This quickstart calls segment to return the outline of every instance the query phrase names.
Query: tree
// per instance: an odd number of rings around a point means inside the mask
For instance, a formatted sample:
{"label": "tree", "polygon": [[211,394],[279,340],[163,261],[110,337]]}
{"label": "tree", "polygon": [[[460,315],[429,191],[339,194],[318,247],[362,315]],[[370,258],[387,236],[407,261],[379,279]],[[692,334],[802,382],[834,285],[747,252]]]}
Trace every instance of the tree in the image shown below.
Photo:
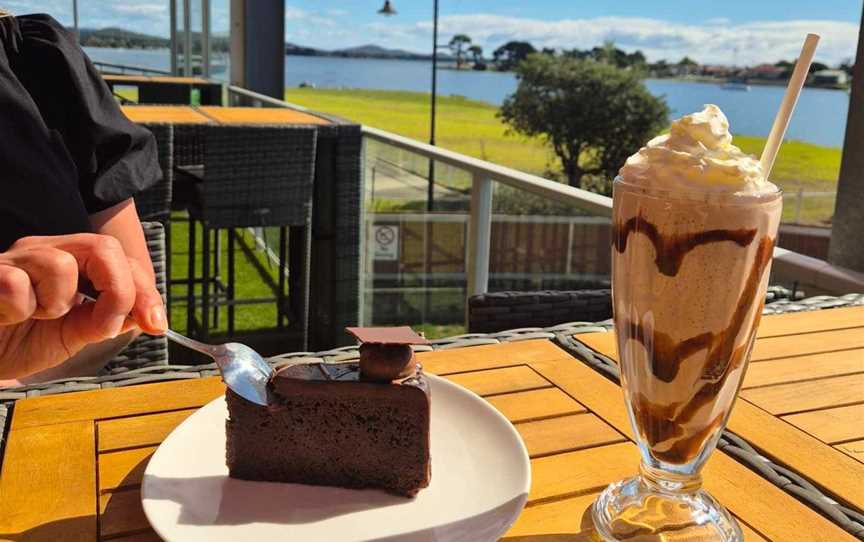
{"label": "tree", "polygon": [[814,73],[818,71],[827,70],[831,68],[827,65],[823,63],[817,61],[813,61],[811,65],[809,71],[810,74]]}
{"label": "tree", "polygon": [[466,48],[471,42],[471,38],[464,34],[456,34],[450,41],[448,46],[455,55],[456,56],[457,68],[461,68],[463,61],[463,56],[465,53]]}
{"label": "tree", "polygon": [[560,160],[565,175],[572,186],[583,187],[598,176],[606,178],[601,191],[608,193],[611,189],[610,179],[614,177],[628,156],[634,153],[650,138],[666,127],[669,110],[664,101],[650,94],[641,82],[637,73],[594,61],[543,55],[532,55],[515,69],[519,85],[514,93],[506,98],[498,114],[514,132],[532,137],[541,137],[549,144]]}
{"label": "tree", "polygon": [[493,60],[498,66],[500,70],[507,71],[515,68],[531,54],[537,51],[530,43],[522,41],[510,41],[498,48],[493,53]]}
{"label": "tree", "polygon": [[482,59],[483,49],[480,45],[475,44],[468,48],[468,52],[471,52],[473,62],[476,64],[482,63]]}

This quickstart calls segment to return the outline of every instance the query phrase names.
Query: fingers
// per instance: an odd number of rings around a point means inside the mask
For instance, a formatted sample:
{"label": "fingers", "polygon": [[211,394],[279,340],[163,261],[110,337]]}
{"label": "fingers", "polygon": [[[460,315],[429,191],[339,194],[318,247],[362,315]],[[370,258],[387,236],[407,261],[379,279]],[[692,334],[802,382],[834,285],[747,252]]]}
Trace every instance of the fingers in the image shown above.
{"label": "fingers", "polygon": [[[41,250],[47,247],[67,253],[74,259],[79,272],[89,279],[98,294],[96,302],[86,315],[76,317],[76,331],[96,340],[114,337],[130,327],[127,318],[131,312],[142,329],[150,333],[163,334],[167,325],[162,300],[155,288],[152,274],[135,261],[128,258],[118,240],[110,236],[91,234],[76,234],[56,237],[34,237],[22,239],[12,247],[18,251]],[[91,329],[82,329],[85,321],[90,323]]]}
{"label": "fingers", "polygon": [[19,323],[30,318],[38,306],[35,292],[32,287],[30,278],[24,270],[16,266],[0,264],[0,325],[4,326]]}
{"label": "fingers", "polygon": [[94,329],[88,331],[87,335],[96,335],[101,333],[101,338],[113,338],[122,332],[125,321],[134,304],[136,292],[129,262],[119,241],[112,237],[90,234],[51,237],[54,247],[70,253],[77,262],[79,271],[89,279],[99,294],[89,319]]}
{"label": "fingers", "polygon": [[137,260],[129,259],[129,263],[135,290],[135,300],[131,314],[143,332],[155,335],[160,335],[165,333],[167,329],[167,320],[166,313],[162,298],[156,288],[152,272],[148,272]]}
{"label": "fingers", "polygon": [[26,250],[16,251],[7,260],[29,277],[30,286],[35,295],[37,306],[28,317],[38,319],[56,319],[66,314],[77,301],[78,264],[75,258],[67,252],[48,246],[35,246]]}

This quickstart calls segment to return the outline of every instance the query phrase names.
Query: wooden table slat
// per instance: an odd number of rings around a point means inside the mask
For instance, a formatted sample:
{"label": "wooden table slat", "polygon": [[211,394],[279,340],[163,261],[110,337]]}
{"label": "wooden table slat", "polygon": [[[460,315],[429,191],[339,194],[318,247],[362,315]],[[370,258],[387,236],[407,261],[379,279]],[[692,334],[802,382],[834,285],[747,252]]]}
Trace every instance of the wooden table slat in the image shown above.
{"label": "wooden table slat", "polygon": [[202,106],[197,108],[201,113],[221,124],[269,124],[326,125],[333,124],[329,121],[314,115],[286,108],[223,107],[217,106]]}
{"label": "wooden table slat", "polygon": [[[597,537],[590,519],[590,508],[598,494],[594,493],[526,508],[515,524],[501,540],[507,542],[596,542]],[[768,542],[768,540],[738,518],[744,534],[744,542]]]}
{"label": "wooden table slat", "polygon": [[626,438],[595,415],[588,413],[553,418],[539,421],[517,424],[516,428],[522,437],[524,441],[530,457],[546,455],[624,441]]}
{"label": "wooden table slat", "polygon": [[111,542],[163,542],[161,538],[151,529],[145,532],[127,535],[121,535],[117,537],[111,538]]}
{"label": "wooden table slat", "polygon": [[[835,446],[838,450],[863,463],[864,463],[864,439],[840,444]],[[860,478],[856,482],[860,484],[861,480]]]}
{"label": "wooden table slat", "polygon": [[447,379],[468,389],[481,396],[509,393],[547,387],[553,387],[553,385],[527,366],[518,366],[467,373],[462,373],[446,377]]}
{"label": "wooden table slat", "polygon": [[488,401],[511,421],[515,423],[584,412],[586,408],[556,388],[541,389],[489,397]]}
{"label": "wooden table slat", "polygon": [[864,401],[864,373],[849,375],[807,381],[782,384],[767,387],[744,390],[739,395],[773,414],[780,415],[852,404]]}
{"label": "wooden table slat", "polygon": [[[855,405],[825,409],[811,412],[783,416],[784,420],[809,433],[824,442],[831,444],[864,438],[864,403]],[[864,399],[864,390],[862,390],[862,399]]]}
{"label": "wooden table slat", "polygon": [[92,421],[81,421],[19,430],[9,432],[0,479],[0,539],[13,538],[20,540],[95,540],[97,525],[94,492],[96,485],[96,468],[95,433]]}
{"label": "wooden table slat", "polygon": [[209,118],[196,111],[194,108],[185,106],[141,105],[134,105],[130,106],[120,106],[123,113],[132,121],[138,123],[159,123],[182,124],[208,124],[212,122]]}
{"label": "wooden table slat", "polygon": [[153,446],[99,454],[98,460],[99,480],[99,492],[140,485],[147,463],[158,447]]}
{"label": "wooden table slat", "polygon": [[140,531],[145,531],[151,527],[147,520],[143,510],[140,493],[137,489],[133,489],[101,494],[99,498],[100,526],[100,536],[105,537],[123,534],[130,534]]}
{"label": "wooden table slat", "polygon": [[758,362],[766,360],[832,351],[859,349],[864,349],[864,327],[845,329],[803,334],[792,336],[769,337],[758,340],[755,344],[751,356],[751,362]]}
{"label": "wooden table slat", "polygon": [[183,391],[178,393],[177,382],[167,382],[80,392],[74,393],[31,398],[17,403],[11,426],[12,430],[67,422],[121,417],[152,413],[156,410],[161,411],[179,410],[202,406],[224,393],[224,385],[219,377],[209,377],[184,381]]}
{"label": "wooden table slat", "polygon": [[561,352],[554,344],[546,339],[528,340],[509,343],[506,349],[501,348],[499,344],[485,345],[468,348],[441,350],[422,353],[422,361],[424,369],[434,374],[441,375],[528,364],[534,362],[560,359]]}
{"label": "wooden table slat", "polygon": [[101,421],[97,422],[98,446],[100,452],[136,447],[157,445],[163,441],[171,431],[198,409],[186,409],[155,414],[134,416]]}
{"label": "wooden table slat", "polygon": [[532,487],[529,496],[529,505],[541,501],[587,493],[596,493],[611,483],[634,475],[638,472],[639,460],[638,450],[632,442],[619,443],[548,456],[532,460]]}
{"label": "wooden table slat", "polygon": [[812,380],[820,378],[864,372],[864,349],[857,350],[821,353],[765,361],[749,364],[743,385],[743,389],[800,381]]}
{"label": "wooden table slat", "polygon": [[756,336],[760,338],[784,335],[794,335],[855,327],[864,327],[864,307],[846,307],[814,312],[802,312],[768,316],[762,319]]}

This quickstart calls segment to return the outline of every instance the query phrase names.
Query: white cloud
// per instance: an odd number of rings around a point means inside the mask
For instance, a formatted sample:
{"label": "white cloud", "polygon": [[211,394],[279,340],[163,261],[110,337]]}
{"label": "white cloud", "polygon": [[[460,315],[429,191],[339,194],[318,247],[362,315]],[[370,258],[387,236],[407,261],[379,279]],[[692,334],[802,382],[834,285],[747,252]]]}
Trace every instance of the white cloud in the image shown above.
{"label": "white cloud", "polygon": [[350,13],[348,10],[340,9],[328,9],[327,14],[333,17],[340,17],[348,15]]}
{"label": "white cloud", "polygon": [[330,27],[336,26],[336,21],[331,18],[324,16],[319,13],[308,11],[294,6],[286,5],[285,8],[286,32],[286,36],[290,34],[291,26],[303,25],[302,31],[309,31],[309,26]]}
{"label": "white cloud", "polygon": [[169,10],[168,4],[164,3],[154,4],[156,3],[144,4],[137,3],[121,4],[119,3],[112,6],[113,11],[121,14],[134,15],[157,15],[168,14]]}
{"label": "white cloud", "polygon": [[[737,62],[743,64],[796,58],[806,32],[815,32],[823,35],[816,58],[833,64],[854,56],[859,27],[854,23],[824,20],[762,21],[734,25],[726,21],[717,21],[713,24],[696,25],[676,23],[650,18],[622,17],[605,17],[551,21],[486,14],[444,16],[439,27],[443,42],[456,33],[466,33],[490,51],[509,40],[526,40],[538,47],[589,48],[611,39],[621,48],[630,51],[640,48],[650,60],[668,59],[676,60],[686,55],[704,63],[732,63],[737,48]],[[425,48],[423,43],[431,33],[431,21],[422,21],[412,25],[382,24],[368,25],[377,33],[399,40],[411,40],[414,47]],[[418,42],[417,31],[424,33],[423,41]]]}

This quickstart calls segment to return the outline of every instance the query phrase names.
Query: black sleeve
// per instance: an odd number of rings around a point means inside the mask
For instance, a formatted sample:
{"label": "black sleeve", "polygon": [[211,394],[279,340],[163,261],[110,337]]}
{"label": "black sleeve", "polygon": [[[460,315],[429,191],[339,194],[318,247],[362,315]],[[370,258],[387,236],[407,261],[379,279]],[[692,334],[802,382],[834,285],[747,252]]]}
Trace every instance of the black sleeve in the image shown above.
{"label": "black sleeve", "polygon": [[158,164],[155,140],[149,131],[129,121],[123,114],[108,87],[69,31],[48,15],[29,15],[18,18],[23,39],[17,72],[38,105],[46,123],[61,134],[77,169],[79,190],[87,210],[91,214],[117,204],[159,181],[162,174]]}
{"label": "black sleeve", "polygon": [[36,104],[12,68],[21,47],[20,35],[17,24],[12,17],[0,17],[0,252],[7,250],[19,238],[30,235],[58,235],[90,231],[87,212],[78,189],[76,172],[60,134],[46,125]]}

